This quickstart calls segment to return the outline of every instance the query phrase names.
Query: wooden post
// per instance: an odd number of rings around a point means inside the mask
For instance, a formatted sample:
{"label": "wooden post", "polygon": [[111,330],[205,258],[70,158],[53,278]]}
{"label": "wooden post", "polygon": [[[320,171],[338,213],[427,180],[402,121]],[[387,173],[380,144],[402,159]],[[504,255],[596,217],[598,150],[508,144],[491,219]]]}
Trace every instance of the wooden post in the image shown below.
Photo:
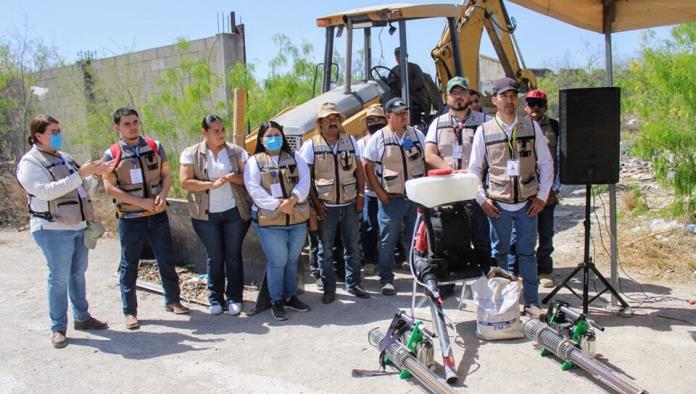
{"label": "wooden post", "polygon": [[245,140],[247,132],[245,128],[246,92],[242,89],[236,88],[233,92],[234,99],[233,118],[233,139],[234,143],[242,147],[245,147]]}

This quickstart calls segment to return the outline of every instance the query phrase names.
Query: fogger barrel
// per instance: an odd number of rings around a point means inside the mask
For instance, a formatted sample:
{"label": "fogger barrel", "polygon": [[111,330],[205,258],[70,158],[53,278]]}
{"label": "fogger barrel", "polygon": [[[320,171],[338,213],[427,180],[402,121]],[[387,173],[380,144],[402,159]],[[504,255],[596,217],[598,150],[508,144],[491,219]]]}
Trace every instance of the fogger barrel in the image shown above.
{"label": "fogger barrel", "polygon": [[[454,392],[444,383],[429,369],[420,363],[409,353],[408,349],[398,342],[394,342],[385,349],[386,355],[397,368],[408,371],[430,391],[439,394],[453,394]],[[384,334],[377,330],[372,330],[369,334],[369,341],[374,347],[378,348],[384,338]]]}
{"label": "fogger barrel", "polygon": [[526,317],[522,317],[523,329],[526,336],[531,340],[535,341],[545,348],[549,350],[562,360],[571,362],[594,376],[618,392],[625,393],[647,394],[646,390],[640,387],[633,381],[624,375],[603,364],[599,361],[585,354],[579,349],[569,340],[560,336],[551,328],[545,323],[539,320]]}

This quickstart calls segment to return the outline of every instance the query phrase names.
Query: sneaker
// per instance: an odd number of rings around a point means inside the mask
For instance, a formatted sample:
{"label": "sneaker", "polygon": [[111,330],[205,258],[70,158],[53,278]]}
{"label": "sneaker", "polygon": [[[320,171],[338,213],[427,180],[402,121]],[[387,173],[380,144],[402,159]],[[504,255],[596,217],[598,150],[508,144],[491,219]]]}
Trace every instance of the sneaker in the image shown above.
{"label": "sneaker", "polygon": [[222,306],[218,304],[211,305],[209,312],[212,315],[219,315],[223,313],[223,308]]}
{"label": "sneaker", "polygon": [[108,323],[100,321],[95,318],[90,316],[88,320],[84,321],[75,321],[74,326],[75,330],[101,330],[109,328]]}
{"label": "sneaker", "polygon": [[281,321],[287,320],[287,313],[285,309],[283,301],[274,301],[272,304],[272,314],[275,319]]}
{"label": "sneaker", "polygon": [[184,306],[179,302],[178,302],[166,305],[165,310],[171,312],[175,314],[188,314],[190,310],[190,309]]}
{"label": "sneaker", "polygon": [[139,322],[136,316],[134,315],[126,315],[125,318],[126,318],[125,323],[125,327],[130,330],[134,330],[139,328],[140,326]]}
{"label": "sneaker", "polygon": [[331,303],[335,301],[335,289],[325,289],[322,298],[322,303],[327,304]]}
{"label": "sneaker", "polygon": [[402,271],[408,273],[411,271],[409,262],[408,261],[404,261],[400,264]]}
{"label": "sneaker", "polygon": [[293,296],[291,297],[285,301],[285,306],[292,310],[299,312],[305,312],[310,311],[310,307],[304,303],[299,300],[297,296]]}
{"label": "sneaker", "polygon": [[67,346],[67,339],[65,335],[65,332],[60,331],[56,331],[52,333],[51,342],[54,348],[63,348]]}
{"label": "sneaker", "polygon": [[323,282],[321,278],[316,278],[316,283],[318,290],[323,291],[324,289]]}
{"label": "sneaker", "polygon": [[551,288],[555,286],[554,280],[550,274],[540,274],[539,277],[539,282],[542,288]]}
{"label": "sneaker", "polygon": [[387,296],[395,295],[396,293],[394,287],[392,283],[388,283],[384,285],[383,285],[381,289],[381,294]]}
{"label": "sneaker", "polygon": [[355,285],[353,288],[348,290],[349,293],[359,298],[365,298],[363,299],[370,298],[370,297],[369,293],[359,285]]}
{"label": "sneaker", "polygon": [[242,310],[242,303],[230,302],[228,302],[228,314],[231,316],[236,316],[240,314]]}
{"label": "sneaker", "polygon": [[378,268],[376,264],[372,263],[366,263],[364,269],[364,274],[367,275],[375,275],[377,272]]}

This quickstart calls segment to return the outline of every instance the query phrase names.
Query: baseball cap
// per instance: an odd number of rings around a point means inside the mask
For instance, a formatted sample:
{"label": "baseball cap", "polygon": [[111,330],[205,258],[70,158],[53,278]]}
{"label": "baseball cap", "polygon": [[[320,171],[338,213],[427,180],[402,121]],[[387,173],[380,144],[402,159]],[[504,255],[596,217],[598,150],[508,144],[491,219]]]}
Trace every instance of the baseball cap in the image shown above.
{"label": "baseball cap", "polygon": [[468,83],[466,79],[466,78],[455,76],[448,81],[447,86],[447,93],[449,93],[453,88],[458,86],[468,91]]}
{"label": "baseball cap", "polygon": [[502,78],[494,81],[493,92],[494,95],[499,95],[508,91],[513,90],[517,93],[519,92],[519,86],[515,80],[511,78]]}
{"label": "baseball cap", "polygon": [[95,249],[97,241],[105,232],[105,228],[101,222],[97,221],[93,221],[88,224],[86,229],[84,233],[84,237],[83,241],[85,246],[90,249]]}
{"label": "baseball cap", "polygon": [[534,99],[547,101],[547,95],[545,91],[540,89],[535,89],[528,92],[525,98],[528,99]]}
{"label": "baseball cap", "polygon": [[396,97],[389,100],[385,105],[385,113],[401,113],[409,108],[406,103],[401,97]]}
{"label": "baseball cap", "polygon": [[321,105],[319,113],[317,117],[317,120],[322,119],[334,114],[338,114],[341,118],[342,120],[345,118],[341,112],[338,109],[335,103],[329,102],[328,102]]}
{"label": "baseball cap", "polygon": [[383,109],[381,105],[379,104],[372,104],[374,105],[369,106],[366,113],[366,117],[368,117],[372,116],[385,118],[386,117]]}

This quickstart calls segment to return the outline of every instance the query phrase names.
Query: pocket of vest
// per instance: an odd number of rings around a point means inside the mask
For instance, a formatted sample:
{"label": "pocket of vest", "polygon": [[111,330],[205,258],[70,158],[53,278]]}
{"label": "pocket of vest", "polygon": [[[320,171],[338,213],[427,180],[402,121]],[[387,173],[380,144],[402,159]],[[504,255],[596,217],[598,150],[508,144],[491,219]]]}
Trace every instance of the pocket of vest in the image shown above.
{"label": "pocket of vest", "polygon": [[382,185],[386,192],[392,194],[404,194],[404,183],[402,173],[396,172],[385,168],[383,172],[383,183]]}
{"label": "pocket of vest", "polygon": [[315,179],[315,186],[318,198],[322,200],[332,200],[335,198],[334,195],[335,188],[333,179]]}
{"label": "pocket of vest", "polygon": [[533,176],[528,179],[521,181],[521,197],[526,198],[531,196],[537,194],[538,190],[538,180],[536,176]]}
{"label": "pocket of vest", "polygon": [[56,201],[57,212],[56,213],[57,219],[65,223],[72,224],[76,224],[82,221],[82,214],[79,202],[73,199],[65,200],[60,199]]}
{"label": "pocket of vest", "polygon": [[489,174],[488,193],[493,196],[501,197],[511,199],[512,197],[512,184],[510,181],[509,177],[499,177],[493,176]]}
{"label": "pocket of vest", "polygon": [[310,216],[310,208],[309,204],[305,200],[305,202],[297,204],[293,212],[293,217],[292,223],[297,224],[304,222],[308,220]]}
{"label": "pocket of vest", "polygon": [[350,178],[352,179],[347,179],[342,185],[342,192],[343,190],[342,200],[353,200],[356,196],[357,192],[356,190],[356,186],[357,184],[355,178]]}
{"label": "pocket of vest", "polygon": [[278,209],[273,210],[269,210],[258,208],[257,215],[258,221],[260,225],[285,225],[285,215]]}

